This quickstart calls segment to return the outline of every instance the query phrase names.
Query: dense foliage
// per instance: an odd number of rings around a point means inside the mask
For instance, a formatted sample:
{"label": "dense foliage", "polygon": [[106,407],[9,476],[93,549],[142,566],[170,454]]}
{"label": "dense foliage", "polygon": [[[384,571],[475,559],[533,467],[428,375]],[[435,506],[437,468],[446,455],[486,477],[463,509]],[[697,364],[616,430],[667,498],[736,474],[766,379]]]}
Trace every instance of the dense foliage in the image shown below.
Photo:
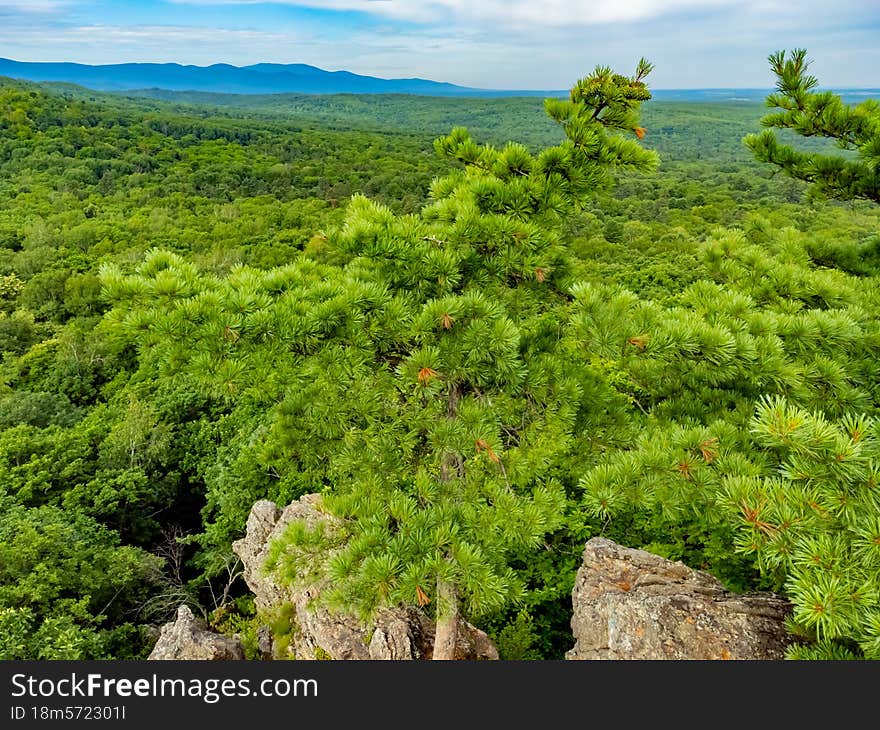
{"label": "dense foliage", "polygon": [[[794,656],[877,656],[880,651],[880,506],[877,495],[880,214],[868,195],[823,183],[822,193],[857,199],[841,203],[809,196],[799,180],[771,176],[740,141],[762,116],[758,104],[647,102],[643,65],[632,79],[601,69],[574,87],[570,100],[548,100],[549,125],[531,100],[415,101],[400,129],[379,129],[369,99],[344,101],[345,123],[263,105],[251,110],[125,99],[66,87],[0,82],[0,654],[6,658],[141,657],[150,644],[146,630],[186,600],[223,629],[254,620],[231,550],[254,500],[284,502],[318,490],[345,527],[332,535],[293,531],[274,562],[290,579],[307,564],[334,577],[336,603],[367,614],[383,602],[423,603],[442,618],[457,609],[492,633],[507,658],[556,658],[569,648],[570,589],[584,539],[598,533],[708,569],[734,589],[769,588],[787,593],[796,606],[792,629],[805,640]],[[808,139],[796,158],[794,136],[775,143],[747,141],[761,161],[790,160],[877,174],[869,124],[859,151],[830,164],[831,149]],[[780,58],[779,124],[807,136],[821,109],[796,61]],[[825,95],[841,135],[874,112],[870,102],[852,109]],[[450,135],[430,144],[439,127],[462,125]],[[789,91],[803,101],[799,111],[785,106]]]}

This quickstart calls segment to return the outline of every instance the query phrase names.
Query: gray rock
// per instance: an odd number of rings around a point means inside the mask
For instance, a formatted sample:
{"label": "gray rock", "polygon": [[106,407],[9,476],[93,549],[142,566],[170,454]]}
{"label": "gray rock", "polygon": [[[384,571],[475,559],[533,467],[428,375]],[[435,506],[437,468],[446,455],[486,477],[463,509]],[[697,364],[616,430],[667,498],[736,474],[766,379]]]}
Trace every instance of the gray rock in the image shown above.
{"label": "gray rock", "polygon": [[[299,521],[312,528],[321,522],[331,530],[337,519],[321,510],[320,494],[309,494],[281,509],[266,499],[255,503],[248,518],[245,537],[233,543],[233,550],[243,561],[245,581],[255,596],[255,603],[259,611],[268,615],[284,607],[292,608],[293,628],[289,653],[298,658],[306,659],[319,658],[345,659],[409,660],[431,658],[435,623],[416,607],[395,607],[381,610],[369,626],[354,616],[328,610],[317,600],[328,585],[319,581],[296,587],[280,584],[274,576],[266,574],[263,570],[271,542],[280,535],[291,522]],[[488,636],[463,620],[459,625],[457,655],[465,659],[498,659],[498,653]]]}
{"label": "gray rock", "polygon": [[271,660],[275,658],[275,648],[271,628],[265,625],[259,627],[257,631],[258,647],[261,660]]}
{"label": "gray rock", "polygon": [[729,592],[711,575],[643,551],[626,548],[604,538],[594,538],[587,542],[573,591],[573,615],[571,624],[576,644],[566,655],[566,659],[781,659],[790,640],[783,624],[791,606],[784,600],[771,593],[737,594]]}
{"label": "gray rock", "polygon": [[176,620],[162,626],[158,640],[148,658],[150,660],[244,660],[244,652],[240,641],[208,630],[202,621],[195,618],[188,606],[182,604],[178,609]]}
{"label": "gray rock", "polygon": [[368,648],[369,658],[379,660],[404,660],[419,659],[425,655],[430,656],[430,647],[425,629],[427,618],[417,610],[409,611],[391,610],[382,612],[376,622],[376,626],[372,634]]}

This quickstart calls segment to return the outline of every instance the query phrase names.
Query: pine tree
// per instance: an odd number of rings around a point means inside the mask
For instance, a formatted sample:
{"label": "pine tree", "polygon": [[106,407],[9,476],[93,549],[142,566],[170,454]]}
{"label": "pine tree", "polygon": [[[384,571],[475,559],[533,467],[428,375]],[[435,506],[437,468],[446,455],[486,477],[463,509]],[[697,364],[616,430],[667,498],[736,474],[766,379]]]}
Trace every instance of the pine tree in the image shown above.
{"label": "pine tree", "polygon": [[784,50],[770,55],[768,59],[777,79],[775,92],[767,97],[766,106],[782,110],[763,117],[762,126],[790,130],[803,137],[822,137],[834,140],[840,148],[852,152],[845,156],[800,151],[788,144],[782,143],[771,128],[743,140],[752,150],[758,160],[776,165],[791,177],[812,183],[816,191],[833,198],[848,199],[860,198],[880,203],[880,103],[871,98],[855,106],[846,105],[840,97],[829,91],[814,91],[818,85],[817,78],[807,73],[810,63],[804,49],[795,49],[789,56]]}
{"label": "pine tree", "polygon": [[862,416],[847,416],[834,423],[819,412],[798,408],[779,396],[761,399],[745,430],[719,420],[704,426],[674,426],[650,430],[633,451],[616,455],[584,478],[585,506],[592,515],[616,516],[636,508],[660,511],[669,523],[695,522],[728,544],[737,553],[753,557],[761,571],[776,579],[794,606],[790,627],[798,641],[789,652],[790,658],[880,658],[880,498],[877,487],[880,474],[877,422]]}
{"label": "pine tree", "polygon": [[547,99],[546,112],[563,127],[565,142],[532,155],[523,145],[479,146],[462,127],[435,142],[436,151],[457,163],[457,170],[433,182],[430,202],[417,214],[399,216],[362,196],[352,198],[343,228],[328,235],[328,245],[351,258],[344,270],[303,261],[266,273],[241,268],[225,280],[203,277],[176,256],[154,251],[133,278],[105,268],[102,281],[116,304],[106,326],[138,341],[145,365],[168,375],[187,373],[217,397],[273,408],[274,422],[264,442],[273,459],[295,465],[286,476],[310,491],[323,488],[323,507],[338,518],[335,529],[293,527],[275,545],[271,564],[291,582],[319,575],[331,578],[330,605],[368,617],[382,605],[417,604],[434,610],[437,620],[434,659],[453,659],[459,615],[474,617],[497,610],[523,592],[507,561],[513,552],[537,548],[562,519],[566,495],[555,471],[570,447],[580,405],[581,383],[560,324],[559,309],[567,307],[570,266],[562,226],[594,192],[610,184],[613,168],[654,169],[658,156],[640,146],[639,105],[651,97],[644,80],[652,66],[643,60],[632,78],[601,67],[573,87],[568,99]]}
{"label": "pine tree", "polygon": [[[400,429],[379,469],[365,469],[360,448],[346,481],[328,494],[328,508],[354,527],[351,534],[329,565],[340,606],[359,605],[365,614],[385,602],[436,602],[437,630],[434,659],[453,659],[460,606],[472,617],[498,609],[521,589],[505,558],[515,548],[536,547],[561,518],[565,497],[560,484],[542,468],[569,439],[577,401],[577,383],[558,368],[562,359],[545,314],[565,298],[566,252],[560,236],[562,224],[592,192],[607,185],[610,169],[618,165],[650,170],[657,156],[616,132],[622,129],[643,137],[637,115],[639,103],[650,97],[643,80],[651,68],[643,61],[632,79],[601,68],[574,86],[568,101],[547,100],[546,112],[563,126],[568,140],[533,157],[522,145],[510,143],[502,150],[477,145],[461,127],[436,143],[437,151],[464,164],[465,169],[433,183],[431,203],[419,215],[400,218],[362,198],[355,199],[336,245],[356,257],[353,263],[376,273],[392,291],[404,296],[411,330],[395,372],[401,408],[395,419]],[[368,441],[361,448],[377,451]]]}
{"label": "pine tree", "polygon": [[711,280],[700,281],[662,303],[641,299],[622,289],[579,284],[572,316],[573,334],[586,353],[605,358],[616,385],[646,413],[641,436],[627,449],[610,454],[581,479],[586,516],[626,521],[646,514],[668,528],[682,527],[724,562],[737,554],[752,560],[769,587],[784,592],[794,605],[792,630],[801,641],[789,652],[792,658],[880,657],[878,559],[880,555],[877,424],[880,345],[876,325],[877,296],[873,282],[814,265],[807,254],[805,236],[792,230],[771,231],[758,246],[737,230],[719,232],[698,248]]}

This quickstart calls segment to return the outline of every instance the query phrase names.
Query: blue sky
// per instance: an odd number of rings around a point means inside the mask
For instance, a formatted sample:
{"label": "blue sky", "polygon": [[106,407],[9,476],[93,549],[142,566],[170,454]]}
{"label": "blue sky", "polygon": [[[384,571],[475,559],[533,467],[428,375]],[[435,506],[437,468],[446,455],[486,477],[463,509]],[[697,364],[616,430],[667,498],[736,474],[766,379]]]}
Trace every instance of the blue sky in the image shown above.
{"label": "blue sky", "polygon": [[562,89],[600,63],[629,72],[642,54],[657,65],[651,80],[654,88],[765,87],[773,85],[765,56],[778,49],[806,46],[815,62],[812,70],[824,86],[880,88],[880,0],[555,0],[275,0],[0,0],[0,56],[27,61],[75,61],[85,63],[113,63],[135,61],[176,62],[203,65],[220,62],[242,65],[259,62],[302,63],[384,77],[420,77],[485,88]]}

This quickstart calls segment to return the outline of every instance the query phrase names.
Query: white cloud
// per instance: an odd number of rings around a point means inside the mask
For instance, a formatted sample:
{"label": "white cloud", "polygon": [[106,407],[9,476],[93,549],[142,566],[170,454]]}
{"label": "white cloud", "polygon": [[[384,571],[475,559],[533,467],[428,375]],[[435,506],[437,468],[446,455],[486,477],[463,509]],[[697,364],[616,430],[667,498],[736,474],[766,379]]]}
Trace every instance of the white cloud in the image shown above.
{"label": "white cloud", "polygon": [[52,13],[62,9],[72,4],[72,0],[0,0],[0,14],[5,15],[8,13],[25,14],[43,14]]}
{"label": "white cloud", "polygon": [[129,26],[107,25],[88,25],[66,28],[56,34],[56,40],[65,40],[72,44],[101,42],[113,44],[134,41],[150,41],[162,43],[184,42],[196,44],[207,42],[219,44],[265,42],[293,42],[300,38],[289,34],[249,29],[236,29],[184,26],[151,26],[143,25]]}
{"label": "white cloud", "polygon": [[[489,23],[505,28],[586,26],[607,23],[645,20],[681,11],[708,9],[729,6],[744,5],[742,0],[448,0],[171,0],[179,4],[216,5],[226,4],[233,5],[270,4],[343,11],[358,11],[387,18],[420,23],[435,23],[443,21]],[[746,0],[751,5],[755,0]]]}
{"label": "white cloud", "polygon": [[[87,63],[116,63],[142,61],[190,63],[206,65],[219,62],[242,63],[241,52],[251,55],[243,61],[249,63],[258,60],[274,60],[282,49],[297,48],[309,49],[310,38],[296,33],[257,30],[186,26],[104,25],[92,25],[51,27],[21,26],[14,28],[0,27],[0,45],[8,56],[22,60],[47,61],[77,61]],[[33,48],[51,49],[50,53],[34,54]]]}

